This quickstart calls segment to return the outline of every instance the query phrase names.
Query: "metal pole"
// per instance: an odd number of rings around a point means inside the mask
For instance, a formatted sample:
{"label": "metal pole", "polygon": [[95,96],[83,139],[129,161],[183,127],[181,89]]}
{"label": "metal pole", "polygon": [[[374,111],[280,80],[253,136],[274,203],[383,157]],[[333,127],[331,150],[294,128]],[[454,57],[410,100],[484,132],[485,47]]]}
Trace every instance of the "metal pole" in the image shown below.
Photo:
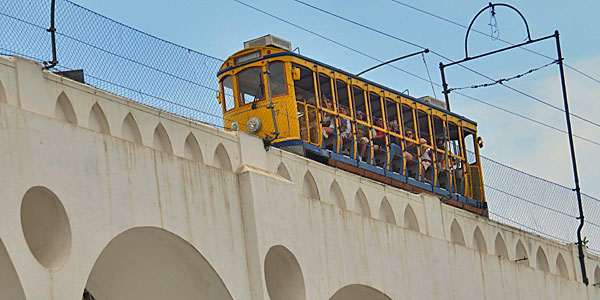
{"label": "metal pole", "polygon": [[365,70],[361,72],[356,74],[356,76],[360,76],[362,74],[379,67],[396,61],[406,58],[423,53],[428,53],[430,50],[428,48],[424,49],[424,50],[410,54],[400,57],[384,62],[372,67]]}
{"label": "metal pole", "polygon": [[49,64],[42,68],[45,70],[52,68],[57,65],[58,61],[57,62],[56,48],[55,37],[55,33],[56,29],[54,25],[55,7],[55,0],[51,0],[51,9],[50,28],[46,30],[51,33],[52,58],[52,61],[46,62],[44,62],[44,64],[48,63]]}
{"label": "metal pole", "polygon": [[446,81],[445,74],[444,70],[445,66],[441,61],[439,65],[441,72],[442,82],[444,97],[445,95],[446,109],[449,113],[450,112],[449,93],[448,89],[448,85]]}
{"label": "metal pole", "polygon": [[582,274],[582,277],[584,284],[588,285],[589,283],[586,273],[585,258],[583,251],[583,245],[581,235],[581,231],[584,224],[584,220],[583,209],[578,176],[575,153],[570,117],[567,98],[566,85],[563,64],[563,59],[560,46],[559,33],[556,29],[555,34],[558,57],[558,61],[561,79],[562,91],[564,103],[566,120],[569,140],[572,164],[575,185],[575,189],[577,196],[579,212],[579,217],[580,223],[577,231],[578,247],[578,251]]}

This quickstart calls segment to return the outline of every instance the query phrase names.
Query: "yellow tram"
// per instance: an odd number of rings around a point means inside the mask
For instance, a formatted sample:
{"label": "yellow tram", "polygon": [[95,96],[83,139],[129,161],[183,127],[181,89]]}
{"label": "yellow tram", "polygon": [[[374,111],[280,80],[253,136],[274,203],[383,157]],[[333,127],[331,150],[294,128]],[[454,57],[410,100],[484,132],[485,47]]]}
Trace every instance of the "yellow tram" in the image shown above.
{"label": "yellow tram", "polygon": [[411,191],[433,193],[449,204],[486,216],[487,212],[479,154],[481,140],[477,135],[477,123],[447,110],[441,101],[428,97],[418,99],[291,51],[291,43],[271,35],[243,43],[245,48],[230,56],[222,65],[218,73],[220,88],[218,99],[222,107],[225,128],[248,132],[263,138],[266,144],[288,150],[342,169]]}

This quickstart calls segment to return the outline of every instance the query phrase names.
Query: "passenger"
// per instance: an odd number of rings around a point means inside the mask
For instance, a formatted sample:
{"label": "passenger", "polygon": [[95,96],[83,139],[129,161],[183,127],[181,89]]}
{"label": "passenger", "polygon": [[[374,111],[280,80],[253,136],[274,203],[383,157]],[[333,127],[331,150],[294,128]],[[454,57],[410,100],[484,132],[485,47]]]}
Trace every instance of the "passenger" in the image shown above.
{"label": "passenger", "polygon": [[421,137],[420,142],[420,153],[421,153],[420,157],[422,169],[422,179],[423,179],[428,182],[432,182],[432,176],[433,174],[431,169],[430,168],[432,164],[432,158],[431,149],[425,146],[429,143],[428,142],[427,139]]}
{"label": "passenger", "polygon": [[[380,150],[384,150],[386,148],[385,141],[385,134],[382,130],[378,129],[373,129],[375,130],[373,138],[374,150],[376,151]],[[377,118],[375,125],[380,128],[384,128],[384,123],[382,118]]]}
{"label": "passenger", "polygon": [[[399,154],[403,152],[402,151],[400,144],[401,142],[400,138],[396,137],[397,136],[390,135],[390,170],[398,172],[398,169],[402,167],[396,167],[394,168],[393,162],[395,158],[396,155],[401,155]],[[394,121],[390,122],[390,132],[400,134],[399,126],[397,121]],[[383,167],[387,169],[387,164]]]}
{"label": "passenger", "polygon": [[[356,127],[356,133],[355,137],[357,142],[358,142],[359,154],[357,158],[362,161],[363,160],[367,145],[369,142],[368,134],[369,136],[369,130],[367,126],[363,124],[357,122]],[[357,120],[362,121],[363,121],[364,117],[364,113],[361,111],[357,111]]]}
{"label": "passenger", "polygon": [[[341,139],[340,140],[340,151],[342,151],[343,150],[344,140],[348,140],[351,136],[351,127],[350,122],[347,118],[340,117],[340,123],[338,130],[339,130]],[[346,111],[344,107],[340,105],[339,110],[340,113],[345,115]]]}
{"label": "passenger", "polygon": [[[328,139],[330,135],[334,133],[335,127],[335,122],[333,121],[331,113],[324,111],[322,111],[322,120],[321,118],[322,131],[324,139]],[[329,110],[333,110],[333,106],[330,100],[323,98],[322,101],[322,107]]]}
{"label": "passenger", "polygon": [[408,139],[405,141],[405,148],[403,154],[405,158],[406,162],[407,175],[414,178],[416,177],[418,169],[418,163],[417,156],[418,158],[417,149],[417,145],[411,141],[407,140],[410,139],[415,139],[414,132],[411,130],[407,130],[405,133],[405,137]]}

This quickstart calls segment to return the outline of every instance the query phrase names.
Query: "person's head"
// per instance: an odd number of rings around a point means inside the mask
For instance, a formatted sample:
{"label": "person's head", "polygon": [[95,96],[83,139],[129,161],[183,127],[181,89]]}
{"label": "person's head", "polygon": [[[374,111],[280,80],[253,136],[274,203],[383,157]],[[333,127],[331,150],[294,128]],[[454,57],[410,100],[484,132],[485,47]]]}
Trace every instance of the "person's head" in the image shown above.
{"label": "person's head", "polygon": [[383,125],[383,119],[381,118],[377,118],[376,121],[376,125],[380,127],[383,127],[384,123]]}
{"label": "person's head", "polygon": [[437,148],[442,149],[444,149],[444,141],[442,139],[438,139],[440,140],[436,140],[438,141],[436,142]]}
{"label": "person's head", "polygon": [[414,133],[412,130],[406,130],[405,132],[405,136],[408,138],[413,139],[415,138]]}
{"label": "person's head", "polygon": [[364,116],[364,113],[361,111],[357,111],[357,116],[358,120],[363,120]]}
{"label": "person's head", "polygon": [[421,145],[427,144],[428,143],[427,139],[423,138],[422,138],[419,140]]}
{"label": "person's head", "polygon": [[339,108],[339,112],[343,114],[346,114],[346,110],[345,110],[344,106],[340,106]]}

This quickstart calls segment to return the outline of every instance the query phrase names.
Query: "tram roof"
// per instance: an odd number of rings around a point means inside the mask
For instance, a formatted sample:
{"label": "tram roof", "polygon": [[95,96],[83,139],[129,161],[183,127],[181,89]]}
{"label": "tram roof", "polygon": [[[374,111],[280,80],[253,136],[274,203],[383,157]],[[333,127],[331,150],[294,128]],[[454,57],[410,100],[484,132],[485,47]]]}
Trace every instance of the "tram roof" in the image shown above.
{"label": "tram roof", "polygon": [[[358,80],[395,94],[399,95],[429,107],[443,112],[465,121],[469,122],[477,126],[477,122],[463,116],[423,101],[419,99],[403,93],[394,89],[382,85],[372,81],[327,64],[305,56],[293,52],[285,51],[266,55],[255,60],[249,61],[243,64],[226,68],[221,70],[217,73],[217,77],[223,73],[260,60],[283,56],[293,56],[311,62]],[[241,52],[246,52],[247,48],[232,55],[233,56]],[[260,49],[264,47],[256,47]]]}

